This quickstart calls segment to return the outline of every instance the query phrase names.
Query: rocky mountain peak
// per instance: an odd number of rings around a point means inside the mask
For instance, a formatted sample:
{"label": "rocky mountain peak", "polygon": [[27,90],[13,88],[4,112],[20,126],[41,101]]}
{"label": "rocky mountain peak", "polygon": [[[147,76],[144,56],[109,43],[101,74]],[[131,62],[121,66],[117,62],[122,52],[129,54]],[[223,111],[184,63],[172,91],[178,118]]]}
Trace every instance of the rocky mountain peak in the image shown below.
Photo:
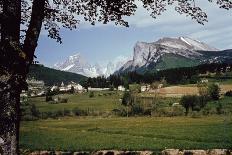
{"label": "rocky mountain peak", "polygon": [[145,42],[137,42],[134,47],[134,50],[133,59],[124,64],[124,66],[119,69],[119,73],[121,71],[131,71],[136,70],[139,68],[145,68],[152,65],[156,65],[161,59],[164,55],[173,55],[187,59],[195,60],[200,58],[199,57],[204,57],[204,51],[208,52],[209,51],[213,52],[214,51],[219,51],[218,49],[210,46],[204,43],[194,39],[188,37],[184,37],[182,36],[177,38],[165,37],[160,39],[154,42],[149,43]]}
{"label": "rocky mountain peak", "polygon": [[127,59],[123,57],[118,57],[112,62],[110,62],[105,66],[102,64],[97,63],[93,64],[89,63],[84,59],[80,53],[77,53],[73,55],[68,57],[67,59],[62,62],[57,63],[52,67],[59,70],[61,70],[71,72],[83,75],[89,77],[106,76],[110,76],[108,75],[112,74],[122,66],[128,59]]}

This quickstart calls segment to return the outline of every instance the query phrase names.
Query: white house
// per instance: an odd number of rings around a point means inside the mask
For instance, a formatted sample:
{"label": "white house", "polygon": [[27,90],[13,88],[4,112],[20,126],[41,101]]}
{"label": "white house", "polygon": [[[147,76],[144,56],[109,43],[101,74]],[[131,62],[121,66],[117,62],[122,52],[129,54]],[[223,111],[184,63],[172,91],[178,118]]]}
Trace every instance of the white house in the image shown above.
{"label": "white house", "polygon": [[178,103],[173,103],[172,105],[173,107],[180,106],[180,104]]}
{"label": "white house", "polygon": [[26,80],[26,81],[28,85],[28,95],[31,96],[40,96],[40,95],[45,89],[45,85],[44,81],[40,80],[37,80],[33,78],[29,79]]}
{"label": "white house", "polygon": [[119,86],[118,87],[118,91],[125,91],[125,87],[121,85]]}
{"label": "white house", "polygon": [[150,85],[143,85],[145,86],[141,86],[141,92],[149,91],[150,89]]}
{"label": "white house", "polygon": [[163,84],[159,84],[157,88],[159,89],[163,88]]}
{"label": "white house", "polygon": [[74,90],[74,91],[79,92],[85,91],[84,90],[84,89],[81,85],[76,83],[72,81],[71,80],[70,85],[69,83],[66,87],[62,81],[61,87],[59,87],[59,90],[62,92],[66,92],[71,90],[73,86]]}
{"label": "white house", "polygon": [[111,89],[109,88],[94,88],[88,87],[88,91],[106,91]]}
{"label": "white house", "polygon": [[66,88],[63,82],[62,82],[59,88],[59,91],[64,92],[68,91],[67,86]]}
{"label": "white house", "polygon": [[76,83],[72,81],[67,87],[70,91],[72,87],[73,87],[75,91],[83,91],[83,87],[79,84]]}
{"label": "white house", "polygon": [[51,91],[54,91],[59,89],[59,87],[54,85],[54,86],[51,87]]}
{"label": "white house", "polygon": [[208,79],[203,79],[202,78],[201,83],[208,83]]}

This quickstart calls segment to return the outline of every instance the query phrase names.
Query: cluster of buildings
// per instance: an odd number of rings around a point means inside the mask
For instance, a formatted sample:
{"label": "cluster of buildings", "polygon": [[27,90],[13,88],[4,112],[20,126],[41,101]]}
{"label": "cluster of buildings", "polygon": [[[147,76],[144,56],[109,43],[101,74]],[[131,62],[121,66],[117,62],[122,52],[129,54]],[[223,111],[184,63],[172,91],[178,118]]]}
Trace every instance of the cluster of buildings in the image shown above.
{"label": "cluster of buildings", "polygon": [[66,85],[62,82],[60,86],[57,86],[55,85],[51,87],[51,91],[56,91],[63,92],[65,92],[63,93],[72,91],[80,93],[86,91],[81,85],[72,81],[67,85]]}
{"label": "cluster of buildings", "polygon": [[41,96],[45,95],[46,91],[46,89],[44,81],[34,79],[34,78],[30,79],[27,79],[26,81],[28,85],[28,90],[26,91],[24,90],[23,92],[22,90],[21,97],[26,97],[30,96],[33,97],[37,96]]}
{"label": "cluster of buildings", "polygon": [[21,98],[30,97],[35,97],[42,96],[46,95],[47,89],[48,91],[49,87],[52,92],[54,91],[63,92],[63,93],[73,91],[77,93],[80,93],[86,91],[80,84],[74,82],[70,82],[68,85],[64,85],[63,81],[60,86],[57,86],[55,85],[51,87],[45,86],[45,85],[44,81],[34,79],[34,78],[30,79],[27,79],[26,81],[28,85],[28,90],[26,91],[22,91],[21,96]]}
{"label": "cluster of buildings", "polygon": [[[46,91],[50,88],[51,91],[53,92],[57,92],[66,93],[71,92],[80,93],[88,91],[106,91],[111,89],[109,88],[94,88],[88,87],[88,89],[86,89],[78,83],[76,83],[72,81],[68,84],[66,86],[63,82],[59,85],[54,85],[51,87],[46,87],[44,81],[34,79],[34,78],[31,79],[27,79],[28,86],[28,90],[27,91],[23,91],[21,95],[22,99],[24,97],[33,97],[42,96],[46,95]],[[150,85],[143,85],[140,88],[142,93],[143,92],[152,90]],[[122,91],[126,91],[127,89],[123,86],[121,85],[117,87],[119,88],[113,89],[115,90]],[[160,89],[162,86],[163,85],[159,85]]]}

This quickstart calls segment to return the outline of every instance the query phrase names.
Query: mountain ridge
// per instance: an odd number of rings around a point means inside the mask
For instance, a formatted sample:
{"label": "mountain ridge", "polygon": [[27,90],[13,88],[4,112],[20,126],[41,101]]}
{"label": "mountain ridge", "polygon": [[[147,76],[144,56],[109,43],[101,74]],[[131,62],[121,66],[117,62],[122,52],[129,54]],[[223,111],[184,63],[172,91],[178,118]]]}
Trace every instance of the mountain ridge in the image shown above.
{"label": "mountain ridge", "polygon": [[[232,60],[232,54],[231,50],[222,51],[214,47],[212,47],[202,42],[186,37],[170,38],[166,37],[160,39],[155,42],[148,43],[146,42],[137,42],[134,47],[133,59],[124,64],[119,70],[114,73],[119,73],[131,71],[136,71],[143,72],[146,70],[156,70],[173,68],[180,67],[189,67],[205,63],[220,63],[227,62]],[[164,66],[165,62],[167,65],[172,58],[177,60],[176,65],[174,62],[171,67],[170,65]],[[159,67],[161,62],[163,63],[163,67]],[[182,60],[178,64],[178,59]],[[168,57],[170,59],[164,59]]]}
{"label": "mountain ridge", "polygon": [[67,59],[62,62],[61,62],[54,64],[53,68],[56,69],[64,71],[66,71],[83,75],[89,77],[105,76],[107,77],[111,74],[112,74],[122,66],[128,59],[128,58],[121,56],[116,57],[114,61],[109,61],[106,66],[103,65],[98,63],[92,64],[91,64],[85,60],[86,59],[82,57],[80,53],[77,53],[73,55],[68,57]]}
{"label": "mountain ridge", "polygon": [[44,81],[46,86],[59,85],[63,82],[63,83],[67,84],[72,81],[78,83],[82,81],[83,80],[88,79],[85,76],[74,73],[67,72],[58,70],[52,68],[46,67],[42,65],[34,64],[35,65],[31,65],[29,69],[29,74],[26,76],[30,79],[33,78],[37,80],[41,80]]}

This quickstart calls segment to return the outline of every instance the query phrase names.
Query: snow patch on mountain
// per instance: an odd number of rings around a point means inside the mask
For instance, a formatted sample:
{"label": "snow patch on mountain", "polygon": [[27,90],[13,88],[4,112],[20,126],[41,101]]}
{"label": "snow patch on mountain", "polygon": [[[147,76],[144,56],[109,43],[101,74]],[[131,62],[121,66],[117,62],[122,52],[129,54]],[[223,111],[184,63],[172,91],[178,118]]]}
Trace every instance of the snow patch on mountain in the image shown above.
{"label": "snow patch on mountain", "polygon": [[76,65],[72,64],[68,66],[65,68],[61,70],[66,71],[67,71]]}
{"label": "snow patch on mountain", "polygon": [[110,62],[105,66],[101,64],[97,63],[93,65],[88,63],[81,55],[82,54],[78,53],[74,55],[68,57],[65,61],[54,64],[53,68],[60,70],[71,72],[83,75],[89,77],[105,76],[107,77],[112,74],[117,70],[122,67],[122,65],[126,63],[129,59],[127,57],[121,56],[114,58],[116,59]]}

